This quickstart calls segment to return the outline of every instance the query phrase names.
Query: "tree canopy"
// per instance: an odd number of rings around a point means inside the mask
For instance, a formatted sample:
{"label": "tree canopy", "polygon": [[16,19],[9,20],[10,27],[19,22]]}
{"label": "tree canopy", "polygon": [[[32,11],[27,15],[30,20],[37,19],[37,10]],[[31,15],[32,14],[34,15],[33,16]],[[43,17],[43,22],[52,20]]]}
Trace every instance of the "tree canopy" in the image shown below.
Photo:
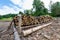
{"label": "tree canopy", "polygon": [[35,14],[36,16],[45,15],[43,14],[48,13],[48,10],[44,7],[44,3],[39,0],[34,0],[33,5],[33,9],[35,9]]}
{"label": "tree canopy", "polygon": [[57,3],[53,3],[51,6],[52,17],[53,16],[60,16],[60,2],[55,2]]}

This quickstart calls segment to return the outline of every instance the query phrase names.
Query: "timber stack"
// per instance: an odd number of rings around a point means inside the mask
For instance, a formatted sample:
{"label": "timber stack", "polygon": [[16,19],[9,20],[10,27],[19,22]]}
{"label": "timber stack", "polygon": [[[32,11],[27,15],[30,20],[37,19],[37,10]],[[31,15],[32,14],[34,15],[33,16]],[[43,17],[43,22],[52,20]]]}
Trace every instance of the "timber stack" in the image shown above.
{"label": "timber stack", "polygon": [[[21,26],[24,27],[22,26],[27,26],[39,24],[47,23],[52,21],[53,19],[51,16],[47,15],[40,16],[36,17],[29,15],[30,16],[26,15],[22,15],[22,19],[21,17],[22,21],[22,22]],[[18,26],[18,21],[19,23],[18,19],[18,16],[15,16],[14,19],[16,26]]]}

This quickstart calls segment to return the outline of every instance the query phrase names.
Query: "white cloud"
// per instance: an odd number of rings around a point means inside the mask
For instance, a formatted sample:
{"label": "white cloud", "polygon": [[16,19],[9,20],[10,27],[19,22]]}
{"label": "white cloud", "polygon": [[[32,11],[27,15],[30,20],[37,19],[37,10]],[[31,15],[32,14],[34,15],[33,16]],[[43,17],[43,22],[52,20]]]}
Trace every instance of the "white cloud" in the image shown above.
{"label": "white cloud", "polygon": [[58,2],[60,2],[60,0],[52,0],[53,3]]}
{"label": "white cloud", "polygon": [[21,7],[25,10],[26,9],[31,9],[32,7],[33,0],[23,0],[23,3],[22,0],[11,0],[11,2],[15,4],[20,6]]}
{"label": "white cloud", "polygon": [[60,2],[60,0],[59,0],[40,0],[44,2],[45,7],[49,9],[50,3],[50,1],[52,1],[52,3],[59,2]]}
{"label": "white cloud", "polygon": [[[24,11],[21,9],[17,8],[17,7],[12,8],[8,6],[3,6],[2,10],[1,8],[0,11],[0,15],[4,15],[10,13],[18,13],[20,11]],[[16,10],[13,9],[15,8]]]}
{"label": "white cloud", "polygon": [[33,8],[32,3],[33,5],[33,0],[25,0],[23,3],[23,9],[29,9]]}
{"label": "white cloud", "polygon": [[6,14],[5,11],[4,11],[0,9],[0,15]]}
{"label": "white cloud", "polygon": [[10,0],[11,2],[17,5],[22,6],[22,4],[23,4],[21,0]]}

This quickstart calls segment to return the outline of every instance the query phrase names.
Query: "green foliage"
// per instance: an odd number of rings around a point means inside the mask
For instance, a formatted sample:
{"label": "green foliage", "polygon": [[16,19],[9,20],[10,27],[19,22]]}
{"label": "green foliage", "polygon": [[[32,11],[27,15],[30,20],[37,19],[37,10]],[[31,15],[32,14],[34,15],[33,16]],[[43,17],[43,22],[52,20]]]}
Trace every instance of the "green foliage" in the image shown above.
{"label": "green foliage", "polygon": [[0,14],[0,19],[2,19],[2,16]]}
{"label": "green foliage", "polygon": [[7,18],[12,18],[18,14],[7,14],[5,15],[0,15],[0,19]]}
{"label": "green foliage", "polygon": [[35,11],[34,15],[37,16],[44,15],[48,13],[48,10],[44,7],[44,3],[39,0],[34,0],[33,5],[33,9],[34,7]]}
{"label": "green foliage", "polygon": [[28,15],[29,15],[29,11],[27,10],[25,10],[24,13]]}
{"label": "green foliage", "polygon": [[19,14],[23,15],[23,12],[20,11]]}
{"label": "green foliage", "polygon": [[57,2],[51,5],[51,13],[52,11],[51,15],[55,17],[57,16],[58,18],[60,15],[60,2]]}
{"label": "green foliage", "polygon": [[29,15],[30,10],[26,10],[23,12],[27,15]]}

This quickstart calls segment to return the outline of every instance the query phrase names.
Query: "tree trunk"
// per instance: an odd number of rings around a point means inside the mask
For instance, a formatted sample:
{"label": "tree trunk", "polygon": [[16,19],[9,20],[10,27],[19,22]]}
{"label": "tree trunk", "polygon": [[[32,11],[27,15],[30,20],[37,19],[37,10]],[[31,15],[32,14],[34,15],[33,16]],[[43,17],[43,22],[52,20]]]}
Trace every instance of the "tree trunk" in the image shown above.
{"label": "tree trunk", "polygon": [[53,23],[51,22],[40,26],[39,26],[32,28],[31,28],[27,30],[23,30],[22,32],[23,36],[25,36],[32,33],[33,32],[37,31],[38,30],[51,24]]}

